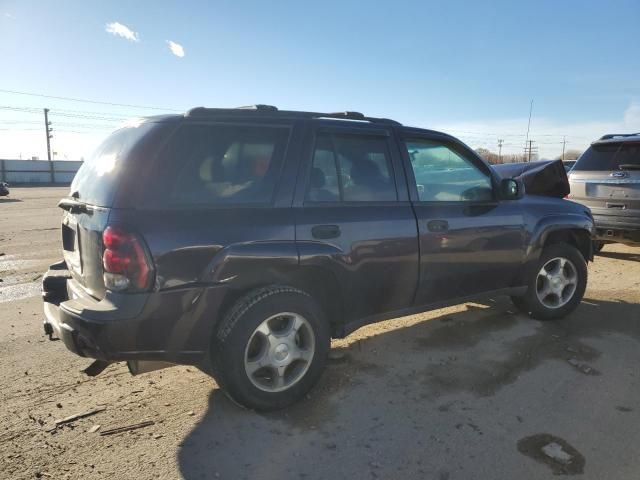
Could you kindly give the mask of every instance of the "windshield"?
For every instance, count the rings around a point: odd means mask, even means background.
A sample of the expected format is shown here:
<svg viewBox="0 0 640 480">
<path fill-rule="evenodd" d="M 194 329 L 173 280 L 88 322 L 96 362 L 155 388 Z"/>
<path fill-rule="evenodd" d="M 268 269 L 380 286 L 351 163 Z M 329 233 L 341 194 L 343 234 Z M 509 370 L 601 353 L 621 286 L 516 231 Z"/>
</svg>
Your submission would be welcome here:
<svg viewBox="0 0 640 480">
<path fill-rule="evenodd" d="M 579 159 L 572 170 L 575 171 L 602 171 L 623 170 L 640 169 L 640 143 L 605 143 L 607 144 L 591 145 Z"/>
<path fill-rule="evenodd" d="M 116 189 L 118 185 L 118 175 L 122 171 L 127 155 L 135 144 L 152 128 L 153 123 L 145 123 L 136 127 L 128 127 L 117 130 L 104 140 L 87 160 L 83 164 L 77 173 L 71 185 L 71 193 L 77 192 L 77 197 L 80 201 L 97 206 L 108 206 L 112 204 Z"/>
</svg>

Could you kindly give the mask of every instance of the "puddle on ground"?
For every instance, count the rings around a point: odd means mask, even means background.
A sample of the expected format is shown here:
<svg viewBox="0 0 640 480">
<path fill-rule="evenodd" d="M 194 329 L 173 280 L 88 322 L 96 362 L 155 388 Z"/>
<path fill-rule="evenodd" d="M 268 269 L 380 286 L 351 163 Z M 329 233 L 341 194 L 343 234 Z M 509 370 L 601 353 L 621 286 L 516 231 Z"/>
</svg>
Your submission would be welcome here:
<svg viewBox="0 0 640 480">
<path fill-rule="evenodd" d="M 550 467 L 555 475 L 576 475 L 584 473 L 585 459 L 576 449 L 563 439 L 544 433 L 526 437 L 518 441 L 517 447 L 519 452 L 533 459 Z"/>
</svg>

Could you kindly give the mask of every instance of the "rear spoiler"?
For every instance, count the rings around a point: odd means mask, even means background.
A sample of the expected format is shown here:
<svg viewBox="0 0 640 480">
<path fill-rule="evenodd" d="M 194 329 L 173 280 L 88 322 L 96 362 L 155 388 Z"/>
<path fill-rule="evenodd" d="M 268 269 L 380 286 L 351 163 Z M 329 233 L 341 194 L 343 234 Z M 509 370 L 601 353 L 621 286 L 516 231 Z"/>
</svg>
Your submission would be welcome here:
<svg viewBox="0 0 640 480">
<path fill-rule="evenodd" d="M 562 160 L 555 160 L 553 161 L 542 161 L 526 163 L 514 163 L 493 165 L 494 170 L 503 178 L 516 178 L 522 180 L 525 186 L 525 193 L 533 195 L 539 195 L 562 198 L 566 197 L 570 192 L 570 187 L 564 166 Z"/>
</svg>

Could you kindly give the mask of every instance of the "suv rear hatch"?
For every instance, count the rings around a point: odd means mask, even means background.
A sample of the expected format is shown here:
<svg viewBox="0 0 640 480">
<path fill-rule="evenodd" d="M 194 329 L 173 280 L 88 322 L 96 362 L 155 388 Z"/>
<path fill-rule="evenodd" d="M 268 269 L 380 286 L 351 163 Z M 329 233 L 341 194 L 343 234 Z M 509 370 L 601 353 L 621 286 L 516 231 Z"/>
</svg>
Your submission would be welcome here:
<svg viewBox="0 0 640 480">
<path fill-rule="evenodd" d="M 108 137 L 82 165 L 71 184 L 69 196 L 62 199 L 59 205 L 64 211 L 62 222 L 62 233 L 63 255 L 72 278 L 90 295 L 98 300 L 104 298 L 106 289 L 103 277 L 103 233 L 109 224 L 109 219 L 115 209 L 134 208 L 136 201 L 136 194 L 140 189 L 140 181 L 149 179 L 150 163 L 152 156 L 148 146 L 159 142 L 147 142 L 142 140 L 157 135 L 157 130 L 164 130 L 157 123 L 144 122 L 117 130 Z"/>
<path fill-rule="evenodd" d="M 634 141 L 615 139 L 595 142 L 585 151 L 571 171 L 569 177 L 571 188 L 571 199 L 579 202 L 591 208 L 598 227 L 605 227 L 625 229 L 640 228 L 640 140 L 634 138 Z"/>
</svg>

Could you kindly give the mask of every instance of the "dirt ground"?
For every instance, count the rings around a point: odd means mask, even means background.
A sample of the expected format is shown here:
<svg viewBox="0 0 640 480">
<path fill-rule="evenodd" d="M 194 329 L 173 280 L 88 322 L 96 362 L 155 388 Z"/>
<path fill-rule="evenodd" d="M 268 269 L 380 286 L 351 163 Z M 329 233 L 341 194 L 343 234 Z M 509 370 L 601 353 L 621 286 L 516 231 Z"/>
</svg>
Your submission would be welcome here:
<svg viewBox="0 0 640 480">
<path fill-rule="evenodd" d="M 211 379 L 193 367 L 176 367 L 131 378 L 124 365 L 114 365 L 93 379 L 80 372 L 91 362 L 68 353 L 60 342 L 47 341 L 42 332 L 42 302 L 38 296 L 41 273 L 60 256 L 58 200 L 67 190 L 58 188 L 14 188 L 10 199 L 0 199 L 0 478 L 235 479 L 540 479 L 556 474 L 579 474 L 588 479 L 631 479 L 640 473 L 640 249 L 610 244 L 589 268 L 590 281 L 584 302 L 570 317 L 556 323 L 539 323 L 515 312 L 508 299 L 496 299 L 483 304 L 469 304 L 376 324 L 334 343 L 335 356 L 317 388 L 300 404 L 276 414 L 261 415 L 240 409 L 228 401 Z M 120 434 L 101 436 L 100 431 L 152 420 L 153 425 Z M 105 410 L 56 428 L 53 421 L 100 407 Z M 552 444 L 569 458 L 541 454 L 541 446 Z"/>
</svg>

